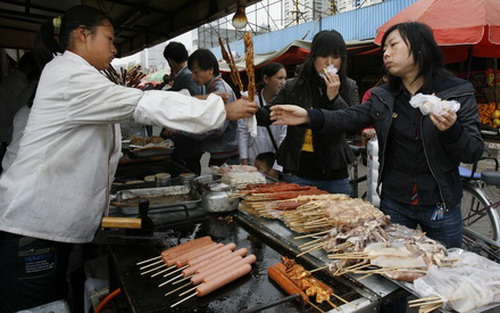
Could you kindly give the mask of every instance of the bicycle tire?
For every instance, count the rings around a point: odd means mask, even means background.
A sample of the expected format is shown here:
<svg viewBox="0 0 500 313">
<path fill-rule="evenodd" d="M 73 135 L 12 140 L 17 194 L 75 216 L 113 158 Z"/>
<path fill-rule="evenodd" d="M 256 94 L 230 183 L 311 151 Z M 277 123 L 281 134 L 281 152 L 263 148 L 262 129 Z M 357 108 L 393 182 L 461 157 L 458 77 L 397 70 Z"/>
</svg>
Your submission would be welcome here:
<svg viewBox="0 0 500 313">
<path fill-rule="evenodd" d="M 496 241 L 498 234 L 494 230 L 496 229 L 495 220 L 492 216 L 494 214 L 498 216 L 494 208 L 483 209 L 491 204 L 491 202 L 485 194 L 477 187 L 464 182 L 463 187 L 463 196 L 461 202 L 461 209 L 464 226 L 464 231 L 467 235 L 475 237 L 475 239 L 484 239 L 480 237 L 484 237 L 490 240 Z"/>
</svg>

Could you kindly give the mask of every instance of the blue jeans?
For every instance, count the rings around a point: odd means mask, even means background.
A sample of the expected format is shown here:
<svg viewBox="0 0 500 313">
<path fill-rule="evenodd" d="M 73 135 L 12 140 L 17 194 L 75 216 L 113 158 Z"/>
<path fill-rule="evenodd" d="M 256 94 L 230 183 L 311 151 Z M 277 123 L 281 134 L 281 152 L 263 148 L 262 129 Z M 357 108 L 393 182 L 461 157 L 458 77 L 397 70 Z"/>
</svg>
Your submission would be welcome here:
<svg viewBox="0 0 500 313">
<path fill-rule="evenodd" d="M 349 178 L 334 180 L 327 180 L 309 179 L 288 173 L 283 175 L 283 179 L 285 182 L 296 183 L 302 186 L 315 186 L 322 190 L 327 191 L 331 193 L 340 193 L 344 194 L 351 195 L 351 188 L 349 182 Z"/>
<path fill-rule="evenodd" d="M 397 223 L 408 227 L 414 230 L 419 225 L 429 238 L 439 241 L 448 248 L 460 248 L 462 244 L 463 230 L 463 223 L 460 208 L 460 204 L 455 208 L 451 209 L 443 215 L 443 218 L 439 220 L 431 220 L 437 205 L 411 205 L 398 202 L 386 196 L 382 195 L 380 206 L 381 211 L 385 214 L 390 216 L 393 223 Z"/>
</svg>

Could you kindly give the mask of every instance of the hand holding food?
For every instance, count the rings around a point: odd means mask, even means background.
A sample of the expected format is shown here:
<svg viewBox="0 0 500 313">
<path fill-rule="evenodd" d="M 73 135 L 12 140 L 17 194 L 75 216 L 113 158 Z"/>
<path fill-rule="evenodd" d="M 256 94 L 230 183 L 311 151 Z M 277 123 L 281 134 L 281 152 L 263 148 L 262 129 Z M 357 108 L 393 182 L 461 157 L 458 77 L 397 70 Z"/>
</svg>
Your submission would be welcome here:
<svg viewBox="0 0 500 313">
<path fill-rule="evenodd" d="M 434 113 L 429 114 L 429 116 L 436 127 L 441 131 L 445 131 L 447 130 L 455 124 L 457 117 L 456 113 L 450 110 L 449 110 L 441 115 L 432 114 Z"/>
<path fill-rule="evenodd" d="M 275 121 L 272 125 L 298 125 L 305 124 L 310 122 L 310 118 L 308 113 L 305 109 L 300 107 L 296 105 L 276 105 L 271 107 L 271 112 L 270 116 L 271 120 Z"/>
<path fill-rule="evenodd" d="M 256 113 L 258 109 L 258 105 L 254 102 L 250 102 L 247 100 L 241 99 L 236 100 L 230 103 L 225 106 L 226 114 L 226 119 L 232 121 L 237 120 L 241 118 L 248 118 L 252 116 Z"/>
</svg>

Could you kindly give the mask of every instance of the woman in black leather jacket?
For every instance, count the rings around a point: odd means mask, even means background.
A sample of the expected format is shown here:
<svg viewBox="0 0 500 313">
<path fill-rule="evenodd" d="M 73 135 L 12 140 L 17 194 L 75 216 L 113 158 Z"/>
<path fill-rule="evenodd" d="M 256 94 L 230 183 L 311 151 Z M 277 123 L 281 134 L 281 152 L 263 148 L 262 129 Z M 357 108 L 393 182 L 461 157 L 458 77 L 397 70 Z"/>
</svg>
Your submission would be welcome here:
<svg viewBox="0 0 500 313">
<path fill-rule="evenodd" d="M 258 124 L 264 126 L 270 124 L 269 115 L 269 107 L 276 104 L 289 103 L 296 104 L 304 108 L 309 108 L 333 111 L 359 104 L 358 90 L 355 81 L 346 77 L 347 52 L 345 43 L 341 35 L 335 30 L 323 31 L 316 34 L 312 42 L 311 52 L 305 61 L 297 78 L 289 80 L 267 107 L 261 108 L 257 114 Z M 298 126 L 288 126 L 286 137 L 279 148 L 277 155 L 277 161 L 283 168 L 284 177 L 285 181 L 314 186 L 332 193 L 340 193 L 351 194 L 347 165 L 353 161 L 353 155 L 347 143 L 344 135 L 336 136 L 318 133 L 308 127 Z M 330 64 L 335 67 L 337 73 L 327 71 Z"/>
<path fill-rule="evenodd" d="M 454 77 L 444 69 L 442 53 L 434 40 L 431 29 L 422 23 L 410 22 L 395 25 L 388 30 L 382 41 L 384 63 L 390 75 L 389 84 L 375 88 L 371 99 L 362 105 L 334 112 L 323 110 L 306 110 L 293 106 L 275 106 L 270 117 L 279 120 L 275 123 L 293 125 L 304 124 L 320 133 L 334 135 L 342 132 L 358 130 L 369 125 L 374 125 L 379 139 L 379 152 L 380 168 L 379 183 L 382 187 L 380 210 L 391 217 L 393 222 L 415 228 L 419 225 L 430 238 L 440 241 L 449 248 L 462 246 L 463 226 L 460 211 L 462 189 L 458 168 L 460 162 L 473 163 L 482 156 L 483 144 L 479 128 L 479 118 L 472 84 Z M 442 115 L 422 115 L 419 110 L 410 106 L 409 99 L 418 92 L 425 94 L 433 94 L 444 100 L 456 100 L 462 105 L 457 112 L 448 111 Z"/>
</svg>

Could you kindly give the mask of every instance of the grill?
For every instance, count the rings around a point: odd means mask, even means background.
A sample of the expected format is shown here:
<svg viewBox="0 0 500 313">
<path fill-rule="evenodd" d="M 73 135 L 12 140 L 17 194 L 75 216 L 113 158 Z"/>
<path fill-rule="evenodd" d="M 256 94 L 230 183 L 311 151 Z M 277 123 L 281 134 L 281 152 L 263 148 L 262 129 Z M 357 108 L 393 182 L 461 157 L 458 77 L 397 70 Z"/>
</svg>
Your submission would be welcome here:
<svg viewBox="0 0 500 313">
<path fill-rule="evenodd" d="M 238 212 L 234 217 L 233 222 L 229 222 L 220 215 L 200 216 L 155 229 L 157 236 L 151 240 L 144 240 L 138 245 L 131 244 L 109 245 L 112 269 L 116 276 L 115 280 L 125 293 L 134 312 L 253 312 L 264 306 L 270 306 L 264 312 L 301 312 L 301 304 L 294 299 L 273 305 L 288 296 L 267 276 L 267 268 L 275 264 L 283 256 L 293 258 L 298 251 L 287 239 L 285 234 L 275 234 L 280 225 L 276 222 L 274 231 L 268 227 L 264 227 L 248 215 Z M 204 297 L 195 297 L 172 309 L 169 306 L 193 292 L 179 298 L 177 293 L 164 297 L 165 293 L 181 285 L 168 285 L 158 288 L 159 284 L 169 278 L 141 276 L 136 262 L 157 256 L 168 247 L 209 234 L 217 242 L 226 243 L 234 242 L 238 248 L 245 247 L 258 258 L 251 273 Z M 332 287 L 336 294 L 357 305 L 356 313 L 373 311 L 378 302 L 378 296 L 362 285 L 348 279 L 334 279 L 317 271 L 314 275 Z M 298 258 L 299 263 L 310 269 L 320 266 L 322 261 L 312 256 Z M 326 303 L 320 306 L 323 310 L 327 311 L 333 308 Z M 312 307 L 306 306 L 305 312 L 315 311 Z M 332 297 L 332 301 L 339 306 L 343 304 Z M 281 225 L 282 231 L 287 229 Z"/>
</svg>

